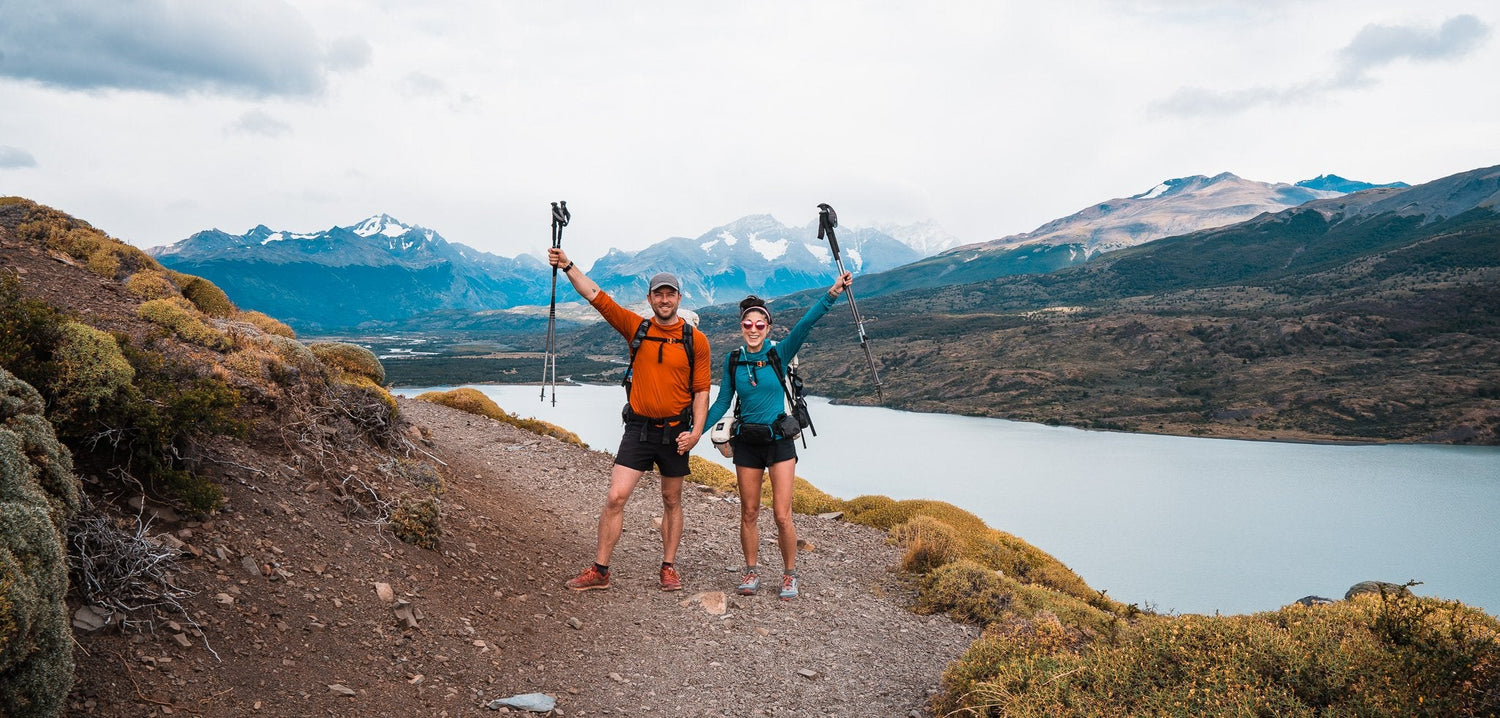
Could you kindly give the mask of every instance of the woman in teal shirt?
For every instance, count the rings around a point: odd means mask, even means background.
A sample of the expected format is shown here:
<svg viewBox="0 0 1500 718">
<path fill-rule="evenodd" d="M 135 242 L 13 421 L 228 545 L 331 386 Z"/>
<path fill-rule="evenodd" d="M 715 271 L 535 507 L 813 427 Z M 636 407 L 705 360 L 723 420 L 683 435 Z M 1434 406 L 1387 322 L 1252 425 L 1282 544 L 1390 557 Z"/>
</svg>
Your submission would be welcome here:
<svg viewBox="0 0 1500 718">
<path fill-rule="evenodd" d="M 786 366 L 798 352 L 816 322 L 824 315 L 852 282 L 852 274 L 844 273 L 806 313 L 781 342 L 767 342 L 772 319 L 764 301 L 752 295 L 740 303 L 743 347 L 726 355 L 722 386 L 708 414 L 706 426 L 714 426 L 728 411 L 732 400 L 737 396 L 736 429 L 728 445 L 732 448 L 741 502 L 740 540 L 747 564 L 737 593 L 751 595 L 759 589 L 757 557 L 759 542 L 757 519 L 760 507 L 763 475 L 769 470 L 772 495 L 772 505 L 784 567 L 780 597 L 786 601 L 798 596 L 799 588 L 795 565 L 797 542 L 791 511 L 796 459 L 795 439 L 776 429 L 778 419 L 787 413 L 785 394 L 778 376 L 786 376 Z M 770 350 L 773 346 L 780 366 L 773 368 L 770 363 Z"/>
</svg>

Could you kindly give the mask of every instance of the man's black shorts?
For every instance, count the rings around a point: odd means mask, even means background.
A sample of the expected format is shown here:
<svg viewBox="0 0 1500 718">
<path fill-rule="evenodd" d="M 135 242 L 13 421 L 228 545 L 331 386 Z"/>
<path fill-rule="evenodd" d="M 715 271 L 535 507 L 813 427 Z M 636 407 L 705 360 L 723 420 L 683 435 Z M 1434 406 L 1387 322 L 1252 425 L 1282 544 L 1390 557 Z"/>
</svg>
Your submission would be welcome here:
<svg viewBox="0 0 1500 718">
<path fill-rule="evenodd" d="M 733 451 L 733 462 L 735 466 L 763 469 L 780 462 L 797 458 L 795 439 L 782 439 L 766 444 L 755 444 L 743 442 L 735 438 L 731 440 Z"/>
<path fill-rule="evenodd" d="M 616 457 L 616 464 L 640 471 L 649 471 L 655 465 L 663 477 L 686 477 L 689 473 L 689 455 L 677 453 L 676 437 L 679 432 L 674 428 L 667 430 L 668 440 L 663 444 L 663 427 L 648 427 L 642 441 L 641 424 L 629 422 L 626 426 Z"/>
</svg>

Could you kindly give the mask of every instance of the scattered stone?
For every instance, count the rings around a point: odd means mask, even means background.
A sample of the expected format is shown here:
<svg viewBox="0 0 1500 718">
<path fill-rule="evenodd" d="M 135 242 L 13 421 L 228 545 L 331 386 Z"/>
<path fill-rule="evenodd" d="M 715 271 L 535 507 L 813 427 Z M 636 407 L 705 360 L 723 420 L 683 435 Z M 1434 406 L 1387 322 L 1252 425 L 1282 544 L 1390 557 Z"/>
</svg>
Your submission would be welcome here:
<svg viewBox="0 0 1500 718">
<path fill-rule="evenodd" d="M 408 601 L 402 600 L 397 603 L 393 613 L 397 619 L 404 621 L 407 627 L 414 629 L 419 627 L 417 613 Z"/>
<path fill-rule="evenodd" d="M 492 710 L 498 710 L 504 707 L 511 707 L 538 713 L 544 713 L 553 711 L 556 705 L 554 698 L 545 694 L 537 693 L 527 693 L 491 701 L 487 707 Z"/>
<path fill-rule="evenodd" d="M 348 687 L 341 684 L 329 684 L 328 687 L 330 692 L 347 697 L 353 697 L 357 695 L 356 691 Z"/>
<path fill-rule="evenodd" d="M 187 545 L 175 535 L 170 533 L 163 533 L 158 538 L 161 545 L 179 551 L 183 551 Z"/>
<path fill-rule="evenodd" d="M 226 593 L 218 593 L 215 597 L 216 602 L 226 605 L 232 605 L 234 602 L 234 598 Z"/>
<path fill-rule="evenodd" d="M 392 588 L 390 584 L 382 582 L 375 582 L 374 586 L 378 599 L 384 603 L 393 603 L 396 599 Z"/>
<path fill-rule="evenodd" d="M 767 637 L 770 635 L 770 631 L 763 627 L 758 627 L 754 630 L 757 634 L 763 637 Z"/>
<path fill-rule="evenodd" d="M 568 626 L 576 630 L 580 630 L 583 626 L 583 622 L 579 618 L 575 617 L 570 617 L 566 622 Z"/>
<path fill-rule="evenodd" d="M 422 683 L 425 679 L 425 675 L 421 674 L 416 674 L 411 676 L 407 682 L 412 685 L 418 685 Z"/>
<path fill-rule="evenodd" d="M 810 680 L 815 680 L 821 677 L 821 675 L 818 671 L 802 668 L 797 671 L 798 675 L 799 675 Z"/>
<path fill-rule="evenodd" d="M 90 605 L 85 605 L 75 612 L 72 625 L 76 628 L 85 632 L 92 632 L 97 631 L 111 624 L 111 616 Z"/>
<path fill-rule="evenodd" d="M 724 615 L 727 610 L 727 597 L 721 590 L 711 592 L 702 592 L 689 597 L 679 603 L 684 607 L 696 602 L 708 613 L 714 615 Z"/>
<path fill-rule="evenodd" d="M 1296 603 L 1305 606 L 1309 606 L 1324 605 L 1334 603 L 1333 599 L 1314 595 L 1308 595 L 1297 600 Z"/>
<path fill-rule="evenodd" d="M 192 646 L 192 642 L 184 633 L 173 633 L 173 639 L 182 647 L 186 648 Z"/>
<path fill-rule="evenodd" d="M 660 530 L 662 526 L 662 517 L 658 516 L 652 516 L 652 521 L 653 529 Z"/>
<path fill-rule="evenodd" d="M 799 538 L 797 541 L 797 550 L 805 552 L 810 552 L 814 551 L 816 547 L 812 542 Z"/>
<path fill-rule="evenodd" d="M 834 511 L 817 514 L 818 518 L 829 520 L 840 520 L 843 516 L 844 512 L 840 511 Z"/>
<path fill-rule="evenodd" d="M 243 556 L 241 560 L 241 566 L 247 573 L 255 577 L 262 577 L 261 568 L 253 558 L 249 556 Z"/>
</svg>

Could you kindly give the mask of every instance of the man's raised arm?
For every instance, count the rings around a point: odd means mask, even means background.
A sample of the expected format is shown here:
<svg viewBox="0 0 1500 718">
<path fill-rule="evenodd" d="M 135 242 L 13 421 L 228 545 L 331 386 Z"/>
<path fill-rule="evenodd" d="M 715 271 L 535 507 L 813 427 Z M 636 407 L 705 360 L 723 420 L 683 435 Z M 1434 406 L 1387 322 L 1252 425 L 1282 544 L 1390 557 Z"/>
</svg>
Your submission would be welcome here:
<svg viewBox="0 0 1500 718">
<path fill-rule="evenodd" d="M 560 248 L 550 248 L 548 252 L 551 266 L 561 269 L 579 295 L 588 302 L 592 302 L 601 290 L 595 282 L 586 276 L 582 269 L 577 267 Z"/>
</svg>

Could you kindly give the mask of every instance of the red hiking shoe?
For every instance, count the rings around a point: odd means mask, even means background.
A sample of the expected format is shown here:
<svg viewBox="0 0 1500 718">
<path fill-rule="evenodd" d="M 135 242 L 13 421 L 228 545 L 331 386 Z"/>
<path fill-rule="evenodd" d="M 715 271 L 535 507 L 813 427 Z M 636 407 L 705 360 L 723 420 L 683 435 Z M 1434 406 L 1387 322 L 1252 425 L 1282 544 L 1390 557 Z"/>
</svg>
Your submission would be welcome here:
<svg viewBox="0 0 1500 718">
<path fill-rule="evenodd" d="M 591 565 L 575 577 L 566 582 L 566 587 L 576 591 L 581 591 L 597 589 L 608 589 L 610 585 L 610 576 L 606 573 L 602 574 Z"/>
<path fill-rule="evenodd" d="M 674 566 L 665 566 L 660 569 L 660 587 L 662 591 L 679 591 L 683 588 L 679 574 Z"/>
</svg>

